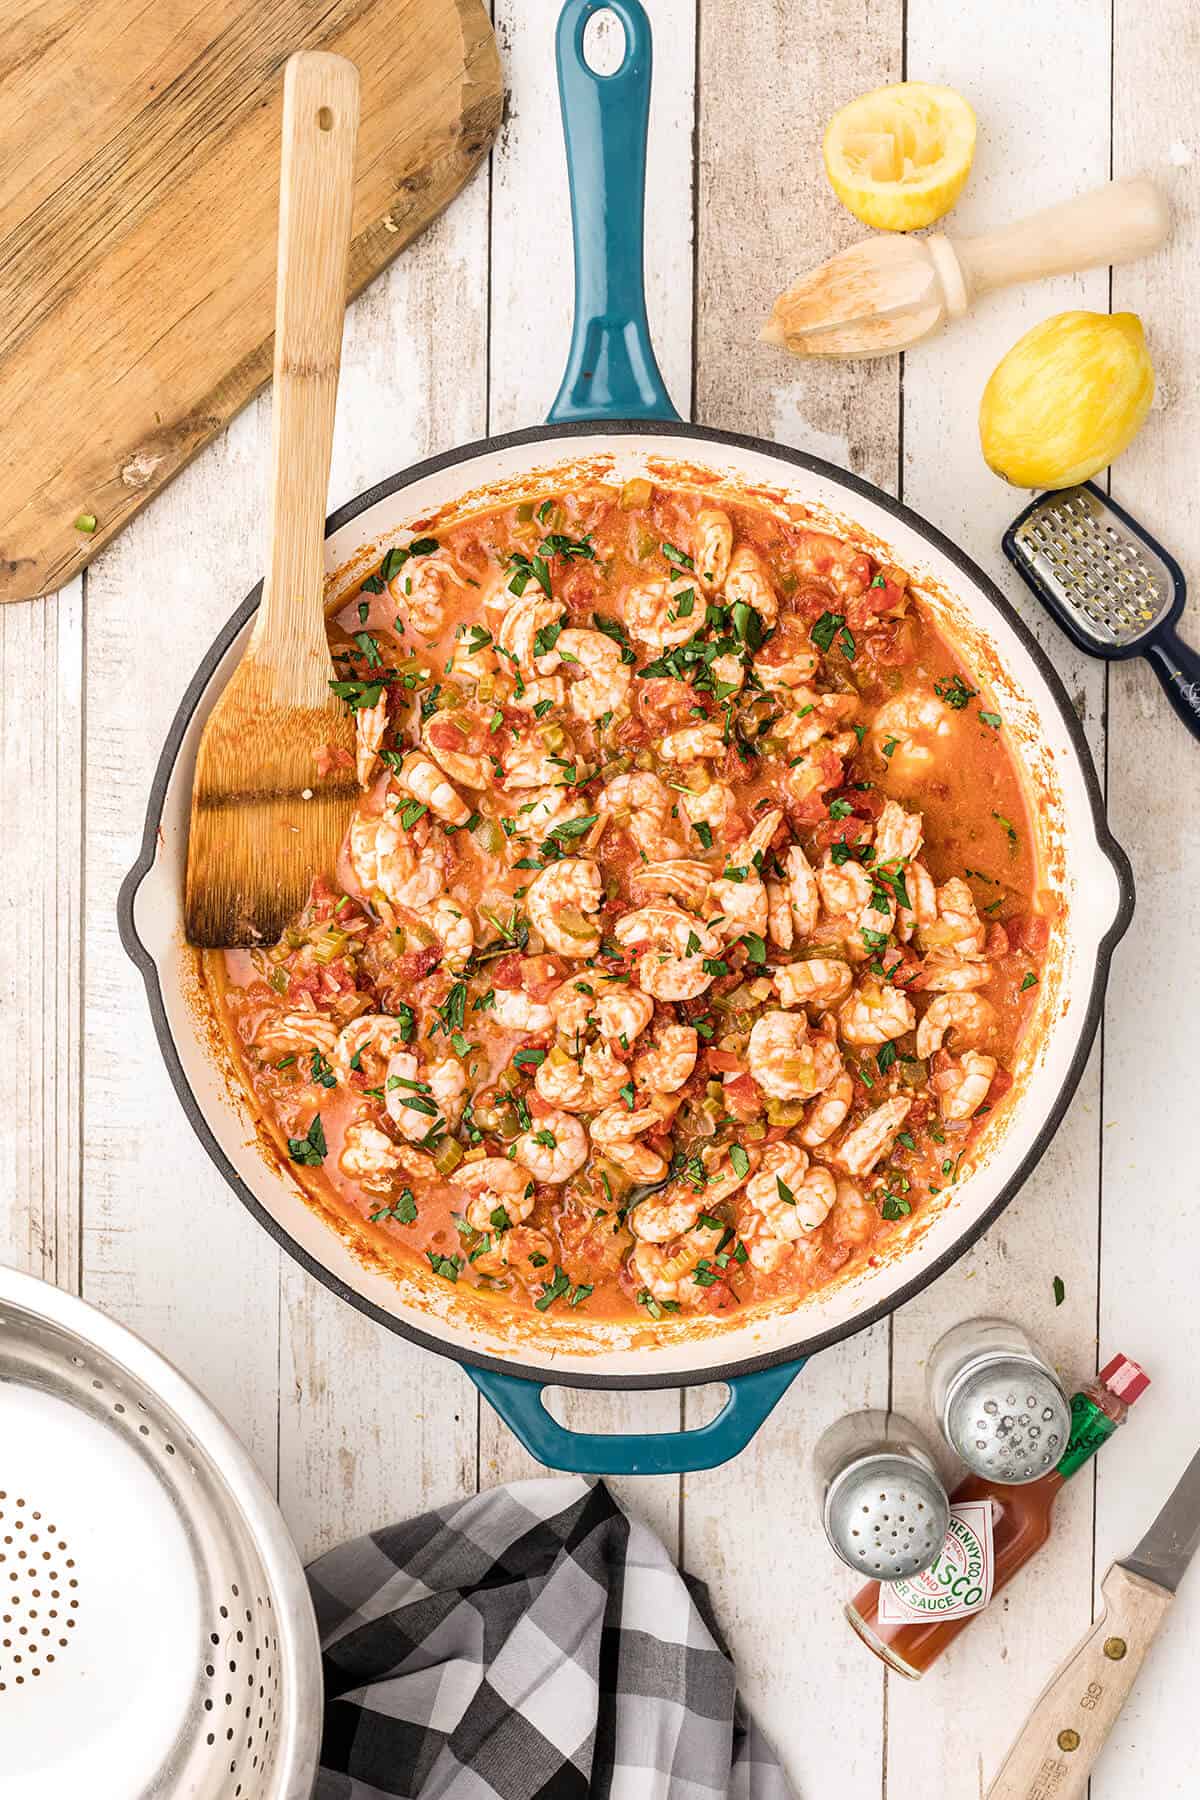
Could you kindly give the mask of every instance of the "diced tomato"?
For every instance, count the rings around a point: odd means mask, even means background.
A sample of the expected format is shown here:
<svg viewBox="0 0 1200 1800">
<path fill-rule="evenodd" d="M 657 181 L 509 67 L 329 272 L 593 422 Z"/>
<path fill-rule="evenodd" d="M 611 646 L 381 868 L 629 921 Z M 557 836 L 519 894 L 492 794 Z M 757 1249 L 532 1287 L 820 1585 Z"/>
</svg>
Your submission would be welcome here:
<svg viewBox="0 0 1200 1800">
<path fill-rule="evenodd" d="M 648 742 L 650 734 L 649 729 L 641 720 L 630 717 L 623 720 L 613 728 L 612 734 L 613 740 L 623 748 L 641 748 Z"/>
<path fill-rule="evenodd" d="M 1008 1070 L 998 1067 L 990 1086 L 987 1097 L 987 1105 L 995 1106 L 1011 1089 L 1014 1083 L 1014 1078 Z"/>
<path fill-rule="evenodd" d="M 912 625 L 908 619 L 895 619 L 876 624 L 867 619 L 858 618 L 858 627 L 862 635 L 862 649 L 870 660 L 880 667 L 901 667 L 911 664 L 915 656 L 915 646 Z M 894 590 L 870 590 L 862 600 L 852 603 L 852 609 L 865 606 L 874 594 L 880 595 L 886 600 L 890 591 L 894 602 Z"/>
<path fill-rule="evenodd" d="M 493 964 L 491 977 L 493 986 L 505 989 L 519 989 L 522 985 L 523 960 L 518 954 L 512 953 L 501 957 Z"/>
<path fill-rule="evenodd" d="M 758 1088 L 752 1077 L 747 1073 L 738 1075 L 724 1085 L 724 1095 L 727 1102 L 732 1109 L 740 1113 L 759 1113 L 762 1109 L 761 1095 Z"/>
<path fill-rule="evenodd" d="M 473 754 L 482 754 L 489 734 L 483 721 L 461 708 L 453 714 L 453 719 L 433 719 L 426 728 L 427 740 L 432 747 L 446 751 Z M 457 719 L 469 729 L 460 729 Z"/>
<path fill-rule="evenodd" d="M 555 593 L 564 600 L 573 615 L 591 614 L 601 593 L 601 582 L 594 563 L 584 560 L 577 560 L 565 564 L 559 559 L 553 559 Z"/>
<path fill-rule="evenodd" d="M 1049 922 L 1043 915 L 1029 915 L 1009 921 L 1006 927 L 1011 947 L 1033 955 L 1039 954 L 1045 950 L 1049 937 Z"/>
<path fill-rule="evenodd" d="M 550 953 L 538 956 L 525 958 L 522 965 L 520 984 L 533 1000 L 543 1003 L 565 979 L 566 965 Z"/>
<path fill-rule="evenodd" d="M 730 1072 L 741 1074 L 746 1073 L 746 1065 L 736 1054 L 711 1048 L 706 1051 L 707 1064 L 710 1070 L 719 1073 Z"/>
<path fill-rule="evenodd" d="M 334 768 L 354 767 L 354 759 L 350 752 L 338 746 L 326 744 L 318 748 L 314 758 L 317 777 L 322 779 L 331 773 Z"/>
<path fill-rule="evenodd" d="M 440 963 L 443 953 L 441 946 L 426 946 L 416 951 L 407 952 L 398 958 L 393 966 L 396 975 L 402 980 L 415 981 L 423 979 Z"/>
<path fill-rule="evenodd" d="M 882 959 L 882 964 L 892 984 L 901 988 L 919 985 L 922 971 L 922 962 L 910 945 L 889 948 Z"/>
<path fill-rule="evenodd" d="M 985 942 L 985 956 L 989 958 L 998 958 L 1008 953 L 1010 946 L 1008 933 L 1004 926 L 998 923 L 993 923 L 989 928 Z"/>
<path fill-rule="evenodd" d="M 727 1279 L 719 1279 L 704 1290 L 702 1309 L 710 1313 L 723 1313 L 737 1304 L 737 1296 Z"/>
</svg>

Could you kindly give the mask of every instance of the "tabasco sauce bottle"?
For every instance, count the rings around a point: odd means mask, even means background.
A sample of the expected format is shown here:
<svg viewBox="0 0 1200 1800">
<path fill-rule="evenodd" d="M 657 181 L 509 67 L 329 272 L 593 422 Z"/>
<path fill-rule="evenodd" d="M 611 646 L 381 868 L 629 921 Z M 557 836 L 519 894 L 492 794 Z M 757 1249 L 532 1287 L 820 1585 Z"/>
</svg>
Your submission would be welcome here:
<svg viewBox="0 0 1200 1800">
<path fill-rule="evenodd" d="M 924 1573 L 910 1580 L 867 1583 L 845 1609 L 849 1623 L 872 1651 L 901 1675 L 917 1680 L 954 1639 L 1044 1544 L 1051 1533 L 1053 1507 L 1064 1485 L 1115 1432 L 1150 1381 L 1137 1364 L 1118 1355 L 1072 1397 L 1067 1447 L 1053 1468 L 1019 1485 L 1004 1484 L 991 1476 L 970 1473 L 952 1493 L 950 1523 L 941 1555 Z"/>
</svg>

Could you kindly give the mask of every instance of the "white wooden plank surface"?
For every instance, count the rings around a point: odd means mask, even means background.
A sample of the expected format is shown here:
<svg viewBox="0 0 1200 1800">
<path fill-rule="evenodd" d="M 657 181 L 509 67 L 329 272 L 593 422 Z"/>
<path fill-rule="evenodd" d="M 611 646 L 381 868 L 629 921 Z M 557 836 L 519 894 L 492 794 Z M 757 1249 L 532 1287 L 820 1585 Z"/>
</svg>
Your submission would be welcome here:
<svg viewBox="0 0 1200 1800">
<path fill-rule="evenodd" d="M 1107 0 L 1076 0 L 1052 11 L 1032 0 L 993 10 L 935 0 L 909 0 L 907 65 L 911 77 L 946 82 L 964 92 L 976 108 L 980 128 L 975 167 L 953 221 L 965 233 L 1003 222 L 1107 179 L 1109 125 Z M 928 1347 L 957 1320 L 987 1312 L 1020 1319 L 1035 1333 L 1066 1379 L 1092 1372 L 1096 1314 L 1099 1147 L 1099 1054 L 1094 1054 L 1074 1101 L 1035 1177 L 977 1249 L 894 1320 L 894 1404 L 926 1421 L 925 1366 Z M 888 1779 L 894 1792 L 944 1800 L 980 1793 L 1012 1736 L 1013 1717 L 1031 1704 L 1050 1672 L 1043 1648 L 1051 1617 L 1069 1641 L 1090 1620 L 1091 1472 L 1064 1494 L 1058 1510 L 1054 1554 L 991 1609 L 917 1685 L 890 1677 Z M 1102 768 L 1104 666 L 1078 655 L 1039 609 L 1002 557 L 999 537 L 1023 501 L 988 470 L 978 451 L 977 400 L 998 358 L 1035 322 L 1067 307 L 1107 308 L 1106 270 L 997 294 L 962 325 L 906 358 L 904 498 L 977 558 L 1034 627 L 1076 702 Z M 1062 104 L 1061 69 L 1068 60 L 1074 69 L 1069 104 Z M 990 1674 L 1002 1668 L 1007 1703 L 998 1709 Z M 1055 1273 L 1064 1279 L 1067 1299 L 1056 1309 L 1051 1284 Z M 941 1754 L 931 1768 L 928 1743 L 936 1740 Z"/>
<path fill-rule="evenodd" d="M 897 363 L 804 369 L 757 345 L 756 328 L 778 286 L 860 229 L 830 197 L 816 158 L 828 112 L 860 90 L 904 74 L 958 85 L 980 114 L 979 157 L 953 225 L 987 225 L 1114 173 L 1147 170 L 1169 181 L 1177 217 L 1175 246 L 1151 264 L 1115 275 L 1111 303 L 1143 314 L 1161 379 L 1154 417 L 1114 472 L 1114 490 L 1192 569 L 1200 569 L 1194 474 L 1200 368 L 1189 330 L 1200 178 L 1199 28 L 1188 0 L 1077 0 L 986 9 L 965 0 L 735 4 L 733 0 L 657 0 L 647 248 L 651 319 L 660 361 L 677 405 L 706 422 L 802 445 L 900 492 L 994 572 L 1051 649 L 1108 774 L 1111 818 L 1136 863 L 1140 910 L 1115 965 L 1103 1042 L 1047 1160 L 1002 1221 L 961 1265 L 891 1322 L 812 1362 L 742 1459 L 711 1475 L 617 1486 L 711 1586 L 750 1700 L 779 1744 L 804 1800 L 975 1800 L 1025 1706 L 1090 1613 L 1092 1574 L 1134 1543 L 1194 1447 L 1190 1376 L 1200 1351 L 1193 1273 L 1200 1201 L 1188 1107 L 1199 980 L 1188 948 L 1200 926 L 1195 750 L 1140 664 L 1105 671 L 1075 656 L 1001 566 L 998 533 L 1018 504 L 979 461 L 973 428 L 978 395 L 991 365 L 1027 324 L 1067 305 L 1108 306 L 1104 272 L 994 299 L 950 335 Z M 139 840 L 149 774 L 175 703 L 203 648 L 260 571 L 268 411 L 262 403 L 241 418 L 58 602 L 0 610 L 0 995 L 13 1074 L 0 1122 L 0 1255 L 95 1299 L 168 1351 L 221 1405 L 276 1486 L 305 1555 L 362 1528 L 533 1468 L 458 1369 L 375 1328 L 281 1257 L 228 1193 L 187 1129 L 154 1047 L 140 986 L 115 937 L 114 892 Z M 1032 1573 L 918 1686 L 887 1680 L 839 1619 L 847 1584 L 818 1536 L 807 1459 L 822 1425 L 850 1407 L 887 1401 L 920 1414 L 926 1351 L 943 1327 L 987 1307 L 1024 1319 L 1069 1374 L 1118 1347 L 1148 1362 L 1156 1387 L 1096 1470 L 1066 1495 L 1054 1541 Z M 570 240 L 553 64 L 556 0 L 497 0 L 497 24 L 513 99 L 490 170 L 350 313 L 331 487 L 334 506 L 416 455 L 542 418 L 558 383 L 570 325 Z M 1200 1755 L 1173 1725 L 1186 1716 L 1200 1582 L 1193 1578 L 1092 1782 L 1095 1800 L 1182 1800 L 1200 1785 Z M 710 1416 L 710 1394 L 569 1395 L 551 1404 L 578 1428 L 665 1427 Z"/>
</svg>

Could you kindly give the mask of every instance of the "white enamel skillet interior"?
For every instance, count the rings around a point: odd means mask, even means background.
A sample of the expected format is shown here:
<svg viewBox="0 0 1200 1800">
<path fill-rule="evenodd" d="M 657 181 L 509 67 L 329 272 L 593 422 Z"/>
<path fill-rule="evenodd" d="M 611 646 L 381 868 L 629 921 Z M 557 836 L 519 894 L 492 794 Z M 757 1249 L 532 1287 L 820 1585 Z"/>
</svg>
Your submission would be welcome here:
<svg viewBox="0 0 1200 1800">
<path fill-rule="evenodd" d="M 608 423 L 527 430 L 435 457 L 358 498 L 327 522 L 326 567 L 336 593 L 353 583 L 388 544 L 467 494 L 545 493 L 581 464 L 618 482 L 679 465 L 711 473 L 728 496 L 768 491 L 846 532 L 912 574 L 925 607 L 997 704 L 1029 787 L 1043 871 L 1061 910 L 1039 996 L 1036 1022 L 1021 1048 L 1012 1100 L 986 1135 L 974 1166 L 902 1250 L 800 1305 L 647 1346 L 644 1330 L 613 1327 L 573 1346 L 547 1334 L 511 1336 L 466 1314 L 445 1282 L 395 1279 L 360 1259 L 257 1147 L 251 1115 L 213 1052 L 211 1031 L 197 1010 L 192 958 L 183 941 L 182 897 L 194 756 L 202 726 L 244 644 L 259 594 L 256 588 L 220 634 L 184 697 L 157 767 L 140 858 L 121 889 L 122 941 L 144 975 L 159 1042 L 184 1110 L 218 1168 L 261 1224 L 318 1279 L 382 1324 L 473 1367 L 579 1386 L 656 1387 L 725 1379 L 800 1359 L 870 1324 L 922 1289 L 975 1241 L 1014 1195 L 1047 1146 L 1076 1087 L 1101 1014 L 1109 959 L 1132 914 L 1133 888 L 1127 859 L 1108 831 L 1091 757 L 1065 691 L 1041 649 L 990 580 L 945 538 L 889 496 L 817 459 L 767 443 L 680 424 Z"/>
</svg>

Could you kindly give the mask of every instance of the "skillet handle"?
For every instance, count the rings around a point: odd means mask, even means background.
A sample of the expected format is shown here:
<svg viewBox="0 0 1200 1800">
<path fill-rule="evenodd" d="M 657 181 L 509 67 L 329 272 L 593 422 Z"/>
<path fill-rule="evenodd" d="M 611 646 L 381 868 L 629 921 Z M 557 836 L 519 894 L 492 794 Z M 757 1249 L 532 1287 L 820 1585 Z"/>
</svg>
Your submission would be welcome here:
<svg viewBox="0 0 1200 1800">
<path fill-rule="evenodd" d="M 556 32 L 556 58 L 572 210 L 575 278 L 575 317 L 566 370 L 547 422 L 626 419 L 678 419 L 654 356 L 645 309 L 643 246 L 646 151 L 652 60 L 650 23 L 639 0 L 565 0 Z M 616 14 L 625 32 L 625 52 L 620 68 L 610 75 L 595 74 L 583 57 L 584 31 L 592 15 L 605 9 Z"/>
<path fill-rule="evenodd" d="M 654 1475 L 688 1473 L 714 1468 L 742 1452 L 805 1364 L 804 1358 L 726 1381 L 730 1396 L 715 1420 L 694 1430 L 645 1434 L 578 1433 L 559 1425 L 544 1407 L 544 1384 L 504 1373 L 467 1368 L 467 1373 L 525 1448 L 538 1461 L 551 1468 L 575 1473 L 605 1475 Z"/>
</svg>

